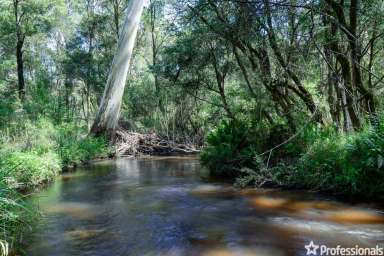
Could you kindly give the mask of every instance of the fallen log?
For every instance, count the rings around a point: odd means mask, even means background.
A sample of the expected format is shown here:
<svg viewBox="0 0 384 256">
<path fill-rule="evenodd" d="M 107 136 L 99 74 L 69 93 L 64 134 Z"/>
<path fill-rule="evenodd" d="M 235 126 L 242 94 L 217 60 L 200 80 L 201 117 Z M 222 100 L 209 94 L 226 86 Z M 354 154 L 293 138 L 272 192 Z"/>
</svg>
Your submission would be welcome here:
<svg viewBox="0 0 384 256">
<path fill-rule="evenodd" d="M 150 155 L 168 155 L 195 154 L 199 153 L 199 149 L 195 146 L 190 144 L 177 143 L 174 141 L 161 137 L 155 133 L 143 134 L 135 132 L 131 132 L 120 129 L 116 131 L 116 152 L 117 156 L 127 156 Z"/>
</svg>

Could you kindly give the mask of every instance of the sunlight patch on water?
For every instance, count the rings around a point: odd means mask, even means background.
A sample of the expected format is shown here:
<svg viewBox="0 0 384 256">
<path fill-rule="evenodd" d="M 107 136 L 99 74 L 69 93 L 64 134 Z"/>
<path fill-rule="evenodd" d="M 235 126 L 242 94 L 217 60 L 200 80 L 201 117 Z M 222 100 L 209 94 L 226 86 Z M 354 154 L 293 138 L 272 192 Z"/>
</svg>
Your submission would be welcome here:
<svg viewBox="0 0 384 256">
<path fill-rule="evenodd" d="M 289 198 L 277 197 L 260 196 L 256 197 L 251 197 L 250 201 L 252 205 L 258 208 L 273 210 L 278 210 L 288 212 L 297 212 L 317 210 L 321 211 L 330 210 L 335 210 L 342 209 L 341 207 L 334 203 L 318 201 L 296 201 Z"/>
<path fill-rule="evenodd" d="M 166 187 L 163 187 L 159 189 L 158 190 L 159 193 L 165 195 L 185 195 L 187 193 L 188 189 L 186 186 L 170 186 Z"/>
<path fill-rule="evenodd" d="M 379 239 L 384 237 L 384 232 L 383 227 L 377 226 L 373 230 L 372 226 L 365 226 L 359 225 L 357 232 L 357 226 L 353 225 L 344 225 L 346 224 L 328 222 L 311 220 L 298 219 L 290 217 L 275 217 L 273 218 L 269 218 L 269 222 L 274 223 L 276 229 L 284 229 L 287 231 L 297 235 L 310 237 L 325 241 L 328 241 L 328 244 L 337 243 L 354 246 L 356 244 L 363 246 L 375 245 Z"/>
<path fill-rule="evenodd" d="M 281 198 L 263 197 L 258 197 L 253 199 L 252 200 L 252 204 L 257 207 L 269 209 L 288 209 L 287 205 L 289 201 L 286 199 Z"/>
<path fill-rule="evenodd" d="M 325 220 L 339 223 L 350 224 L 377 224 L 384 223 L 384 216 L 383 216 L 371 211 L 360 210 L 350 209 L 344 209 L 344 210 L 336 212 L 331 212 L 326 214 L 324 218 Z"/>
</svg>

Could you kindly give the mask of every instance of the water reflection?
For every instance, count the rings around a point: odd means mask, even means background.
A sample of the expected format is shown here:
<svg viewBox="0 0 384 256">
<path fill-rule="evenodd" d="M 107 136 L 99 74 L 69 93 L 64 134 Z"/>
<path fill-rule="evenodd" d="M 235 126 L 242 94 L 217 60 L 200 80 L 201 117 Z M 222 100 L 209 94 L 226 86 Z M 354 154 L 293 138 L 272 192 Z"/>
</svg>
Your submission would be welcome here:
<svg viewBox="0 0 384 256">
<path fill-rule="evenodd" d="M 101 255 L 256 255 L 260 256 L 305 255 L 304 244 L 311 240 L 330 245 L 336 244 L 369 246 L 379 244 L 384 245 L 384 228 L 383 215 L 374 208 L 353 207 L 308 193 L 265 189 L 238 190 L 229 185 L 217 182 L 211 183 L 204 182 L 205 173 L 196 159 L 173 157 L 172 158 L 124 159 L 103 162 L 85 168 L 79 172 L 66 175 L 52 186 L 34 197 L 33 202 L 41 208 L 45 216 L 37 225 L 38 232 L 27 239 L 26 245 L 27 255 Z"/>
</svg>

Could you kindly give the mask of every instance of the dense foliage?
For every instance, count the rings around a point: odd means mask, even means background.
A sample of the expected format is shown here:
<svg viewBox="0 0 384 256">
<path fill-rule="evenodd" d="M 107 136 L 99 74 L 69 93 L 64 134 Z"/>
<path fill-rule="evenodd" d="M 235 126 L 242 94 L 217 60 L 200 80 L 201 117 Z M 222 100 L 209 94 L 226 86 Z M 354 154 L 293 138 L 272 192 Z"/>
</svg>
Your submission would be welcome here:
<svg viewBox="0 0 384 256">
<path fill-rule="evenodd" d="M 82 161 L 86 161 L 107 154 L 107 148 L 105 140 L 100 138 L 82 137 L 87 133 L 81 132 L 81 129 L 72 125 L 63 124 L 56 126 L 46 119 L 40 118 L 34 122 L 28 121 L 15 123 L 15 126 L 9 125 L 6 131 L 0 133 L 0 205 L 0 213 L 2 221 L 0 225 L 2 231 L 0 239 L 9 242 L 11 245 L 19 243 L 19 236 L 23 233 L 20 231 L 28 231 L 29 224 L 37 213 L 26 204 L 20 191 L 29 191 L 34 188 L 48 182 L 52 181 L 63 168 L 72 167 Z"/>
<path fill-rule="evenodd" d="M 357 133 L 346 135 L 335 133 L 326 137 L 319 137 L 314 140 L 299 160 L 297 166 L 298 170 L 297 183 L 306 187 L 331 190 L 348 194 L 370 196 L 381 195 L 383 191 L 384 171 L 383 165 L 384 147 L 384 132 L 382 123 L 375 127 L 369 126 Z"/>
<path fill-rule="evenodd" d="M 366 197 L 371 197 L 383 194 L 384 168 L 384 132 L 382 122 L 377 126 L 366 125 L 361 131 L 350 134 L 344 134 L 333 128 L 320 128 L 312 126 L 307 127 L 298 133 L 297 136 L 286 139 L 281 138 L 280 142 L 275 140 L 275 144 L 269 144 L 269 147 L 264 147 L 266 139 L 262 141 L 252 134 L 245 124 L 224 123 L 209 134 L 207 140 L 208 146 L 204 148 L 200 158 L 211 170 L 214 175 L 235 179 L 237 185 L 244 186 L 266 184 L 274 186 L 284 186 L 310 189 L 324 191 L 330 191 L 347 195 L 358 195 Z"/>
<path fill-rule="evenodd" d="M 228 177 L 236 177 L 240 168 L 245 167 L 250 168 L 254 166 L 255 156 L 258 151 L 257 138 L 249 130 L 253 129 L 242 122 L 231 122 L 223 122 L 213 131 L 207 136 L 207 141 L 208 145 L 201 154 L 201 161 L 210 168 L 214 175 Z"/>
<path fill-rule="evenodd" d="M 382 192 L 384 158 L 383 125 L 384 51 L 384 5 L 382 0 L 312 0 L 257 0 L 253 1 L 209 0 L 150 0 L 143 15 L 123 98 L 119 125 L 125 129 L 140 132 L 155 132 L 165 138 L 182 143 L 191 143 L 203 147 L 201 160 L 212 170 L 212 174 L 233 179 L 239 185 L 272 185 L 301 187 L 374 197 Z M 1 0 L 0 8 L 0 213 L 4 218 L 0 239 L 12 240 L 25 219 L 22 215 L 27 213 L 19 192 L 51 180 L 65 167 L 72 167 L 98 156 L 108 154 L 105 139 L 88 136 L 105 85 L 124 19 L 124 13 L 130 0 Z"/>
</svg>

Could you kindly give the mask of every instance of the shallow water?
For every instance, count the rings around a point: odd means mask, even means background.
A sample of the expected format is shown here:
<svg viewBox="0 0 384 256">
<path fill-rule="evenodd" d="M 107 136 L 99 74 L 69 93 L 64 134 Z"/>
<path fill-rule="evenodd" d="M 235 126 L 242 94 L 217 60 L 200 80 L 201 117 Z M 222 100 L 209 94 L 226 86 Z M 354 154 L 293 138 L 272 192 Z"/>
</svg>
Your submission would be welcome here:
<svg viewBox="0 0 384 256">
<path fill-rule="evenodd" d="M 110 256 L 115 255 L 203 255 L 211 256 L 244 255 L 270 256 L 289 255 L 306 255 L 305 245 L 313 240 L 317 244 L 333 247 L 340 245 L 344 247 L 367 247 L 384 246 L 384 213 L 377 207 L 370 205 L 348 205 L 310 193 L 264 189 L 237 190 L 226 184 L 210 181 L 206 178 L 206 173 L 196 159 L 180 157 L 141 159 L 123 159 L 101 162 L 84 168 L 76 173 L 64 175 L 50 187 L 34 196 L 31 200 L 44 214 L 37 226 L 36 232 L 26 239 L 26 254 L 39 256 L 74 255 Z"/>
</svg>

